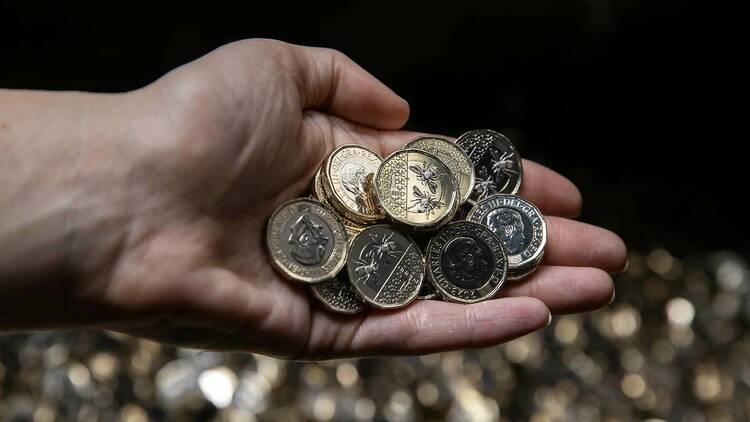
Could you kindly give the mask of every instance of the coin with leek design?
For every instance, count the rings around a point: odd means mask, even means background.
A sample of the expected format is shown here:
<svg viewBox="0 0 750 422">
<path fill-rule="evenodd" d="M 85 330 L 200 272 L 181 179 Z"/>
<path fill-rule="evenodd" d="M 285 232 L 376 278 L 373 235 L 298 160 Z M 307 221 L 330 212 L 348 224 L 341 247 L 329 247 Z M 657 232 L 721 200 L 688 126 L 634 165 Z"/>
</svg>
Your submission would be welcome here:
<svg viewBox="0 0 750 422">
<path fill-rule="evenodd" d="M 443 298 L 450 301 L 464 303 L 474 303 L 494 297 L 505 281 L 507 274 L 507 261 L 504 249 L 499 238 L 484 225 L 463 221 L 447 224 L 429 243 L 426 263 L 428 275 Z"/>
<path fill-rule="evenodd" d="M 404 307 L 417 297 L 424 279 L 424 268 L 422 255 L 417 246 L 411 239 L 388 225 L 375 225 L 366 228 L 352 239 L 347 264 L 348 276 L 357 293 L 365 302 L 382 309 L 390 309 Z"/>
<path fill-rule="evenodd" d="M 367 307 L 365 303 L 359 298 L 349 280 L 347 271 L 344 269 L 334 277 L 311 286 L 314 296 L 328 309 L 337 313 L 354 314 L 364 311 Z"/>
<path fill-rule="evenodd" d="M 469 200 L 474 203 L 488 196 L 499 193 L 506 194 L 516 194 L 520 188 L 523 174 L 522 161 L 520 155 L 511 141 L 500 133 L 487 129 L 469 131 L 460 136 L 456 142 L 468 155 L 474 167 L 475 178 L 473 190 Z"/>
<path fill-rule="evenodd" d="M 456 213 L 458 192 L 454 178 L 449 169 L 436 156 L 423 151 L 406 149 L 395 152 L 384 160 L 377 173 L 375 181 L 375 189 L 377 197 L 387 216 L 399 224 L 406 225 L 414 229 L 422 229 L 438 226 L 451 218 Z"/>
<path fill-rule="evenodd" d="M 287 278 L 307 283 L 315 283 L 331 278 L 337 274 L 346 263 L 347 253 L 347 242 L 345 229 L 342 223 L 330 208 L 318 201 L 310 199 L 296 199 L 280 205 L 270 217 L 266 232 L 266 241 L 272 265 Z"/>
<path fill-rule="evenodd" d="M 474 184 L 474 169 L 473 164 L 464 150 L 454 142 L 445 138 L 433 136 L 421 136 L 408 143 L 403 149 L 415 149 L 428 152 L 440 159 L 448 168 L 454 176 L 458 190 L 458 205 L 465 203 L 471 194 Z"/>
<path fill-rule="evenodd" d="M 330 203 L 342 214 L 347 218 L 361 224 L 370 224 L 384 218 L 384 214 L 376 199 L 373 187 L 375 175 L 382 161 L 379 155 L 362 146 L 350 144 L 341 146 L 330 154 L 321 173 L 321 181 Z"/>
<path fill-rule="evenodd" d="M 502 241 L 508 257 L 509 271 L 515 274 L 522 273 L 531 266 L 538 264 L 546 246 L 546 224 L 544 218 L 538 208 L 523 198 L 513 195 L 494 195 L 481 200 L 470 212 L 466 220 L 481 224 L 491 229 Z"/>
</svg>

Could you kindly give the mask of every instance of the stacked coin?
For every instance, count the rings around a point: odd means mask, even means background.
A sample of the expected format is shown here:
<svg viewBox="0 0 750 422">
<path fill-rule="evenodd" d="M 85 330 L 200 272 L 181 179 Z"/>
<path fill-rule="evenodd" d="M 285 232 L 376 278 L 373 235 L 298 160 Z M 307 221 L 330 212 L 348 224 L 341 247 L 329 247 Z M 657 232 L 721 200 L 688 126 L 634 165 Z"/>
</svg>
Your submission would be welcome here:
<svg viewBox="0 0 750 422">
<path fill-rule="evenodd" d="M 531 274 L 541 262 L 546 242 L 546 228 L 543 216 L 533 204 L 516 195 L 521 185 L 523 171 L 520 155 L 508 137 L 492 130 L 473 130 L 462 135 L 456 142 L 438 136 L 422 136 L 385 158 L 360 145 L 344 145 L 334 150 L 319 167 L 312 182 L 310 199 L 299 199 L 283 204 L 270 218 L 266 237 L 272 263 L 286 278 L 310 284 L 314 296 L 331 311 L 352 314 L 368 308 L 392 309 L 405 306 L 415 299 L 441 299 L 464 303 L 472 303 L 494 297 L 506 280 L 516 280 Z M 464 203 L 473 204 L 473 209 L 463 208 Z"/>
</svg>

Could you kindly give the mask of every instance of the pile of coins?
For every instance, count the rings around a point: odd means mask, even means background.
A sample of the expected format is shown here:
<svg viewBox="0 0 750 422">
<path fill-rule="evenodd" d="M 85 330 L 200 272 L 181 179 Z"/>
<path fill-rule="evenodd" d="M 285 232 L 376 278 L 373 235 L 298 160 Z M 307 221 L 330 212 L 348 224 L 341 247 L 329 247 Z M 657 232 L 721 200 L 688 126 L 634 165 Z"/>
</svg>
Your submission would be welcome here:
<svg viewBox="0 0 750 422">
<path fill-rule="evenodd" d="M 363 311 L 369 305 L 383 310 L 404 307 L 415 299 L 441 299 L 463 303 L 472 303 L 493 298 L 507 280 L 517 280 L 531 274 L 541 262 L 546 242 L 546 227 L 544 217 L 533 204 L 516 194 L 521 186 L 523 171 L 521 157 L 512 142 L 500 133 L 486 129 L 467 132 L 454 141 L 434 136 L 419 137 L 384 159 L 374 152 L 360 145 L 343 145 L 332 152 L 322 164 L 313 179 L 310 198 L 299 198 L 283 204 L 269 218 L 266 239 L 272 263 L 285 278 L 310 284 L 314 295 L 330 310 L 351 314 Z"/>
</svg>

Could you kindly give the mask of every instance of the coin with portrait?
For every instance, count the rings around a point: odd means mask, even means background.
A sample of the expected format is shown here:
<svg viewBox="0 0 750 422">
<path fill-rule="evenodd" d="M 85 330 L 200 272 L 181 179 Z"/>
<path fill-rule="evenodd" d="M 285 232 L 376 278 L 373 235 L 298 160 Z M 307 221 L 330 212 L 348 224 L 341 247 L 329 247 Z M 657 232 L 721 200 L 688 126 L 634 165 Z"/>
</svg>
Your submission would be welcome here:
<svg viewBox="0 0 750 422">
<path fill-rule="evenodd" d="M 464 150 L 454 142 L 445 138 L 434 136 L 421 136 L 408 143 L 403 149 L 415 149 L 427 152 L 437 157 L 448 167 L 455 179 L 458 190 L 458 206 L 467 201 L 472 192 L 474 184 L 474 169 L 473 164 Z"/>
<path fill-rule="evenodd" d="M 499 193 L 504 194 L 516 194 L 520 188 L 523 174 L 522 161 L 520 155 L 511 141 L 503 135 L 495 131 L 487 129 L 468 131 L 460 136 L 456 142 L 467 154 L 473 165 L 475 175 L 474 186 L 469 201 L 476 202 L 488 196 Z"/>
<path fill-rule="evenodd" d="M 333 206 L 347 218 L 361 224 L 370 224 L 384 218 L 383 212 L 377 201 L 374 191 L 374 177 L 382 161 L 376 153 L 360 145 L 348 144 L 339 147 L 330 154 L 320 175 L 321 181 L 328 199 Z"/>
<path fill-rule="evenodd" d="M 316 199 L 329 206 L 336 212 L 338 213 L 337 215 L 344 225 L 348 236 L 352 236 L 355 235 L 365 227 L 363 225 L 348 218 L 344 215 L 339 213 L 336 208 L 332 205 L 328 199 L 323 186 L 323 175 L 324 167 L 322 164 L 318 169 L 313 179 L 313 183 L 311 188 L 312 198 Z"/>
<path fill-rule="evenodd" d="M 365 302 L 382 309 L 391 309 L 405 306 L 416 298 L 422 285 L 424 277 L 423 259 L 418 247 L 412 240 L 389 225 L 374 225 L 366 228 L 352 239 L 347 264 L 348 276 L 357 293 Z"/>
<path fill-rule="evenodd" d="M 507 260 L 501 240 L 485 226 L 467 221 L 449 223 L 429 242 L 426 263 L 429 278 L 442 296 L 447 300 L 464 303 L 472 303 L 492 298 L 504 283 L 507 273 Z"/>
<path fill-rule="evenodd" d="M 310 286 L 313 294 L 326 308 L 337 313 L 354 314 L 364 311 L 367 307 L 365 303 L 359 298 L 349 280 L 346 269 L 342 269 L 335 277 Z"/>
<path fill-rule="evenodd" d="M 342 223 L 330 208 L 317 200 L 301 198 L 287 202 L 278 207 L 270 217 L 266 231 L 266 241 L 272 264 L 285 276 L 290 279 L 308 283 L 313 283 L 328 279 L 337 274 L 345 264 L 347 255 L 347 243 L 345 229 Z"/>
<path fill-rule="evenodd" d="M 376 174 L 375 187 L 377 198 L 388 217 L 397 223 L 416 229 L 435 227 L 449 220 L 456 213 L 458 193 L 454 177 L 444 163 L 432 154 L 417 150 L 408 149 L 395 152 L 384 160 Z"/>
<path fill-rule="evenodd" d="M 546 224 L 544 218 L 538 208 L 523 198 L 515 195 L 494 195 L 481 200 L 470 212 L 466 220 L 484 225 L 492 230 L 502 241 L 507 253 L 509 270 L 515 273 L 527 268 L 534 263 L 538 264 L 546 244 Z"/>
</svg>

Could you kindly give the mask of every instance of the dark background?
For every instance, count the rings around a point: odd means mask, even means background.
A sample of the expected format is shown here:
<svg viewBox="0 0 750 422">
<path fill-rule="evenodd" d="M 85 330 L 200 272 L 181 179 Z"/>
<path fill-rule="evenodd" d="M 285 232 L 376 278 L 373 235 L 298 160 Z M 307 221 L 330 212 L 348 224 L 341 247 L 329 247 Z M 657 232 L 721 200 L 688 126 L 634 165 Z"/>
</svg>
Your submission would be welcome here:
<svg viewBox="0 0 750 422">
<path fill-rule="evenodd" d="M 460 2 L 449 7 L 405 2 L 389 5 L 378 2 L 349 3 L 336 6 L 328 2 L 222 5 L 214 2 L 175 6 L 141 7 L 128 3 L 22 5 L 0 4 L 0 87 L 17 88 L 122 91 L 146 85 L 162 74 L 225 43 L 249 37 L 269 37 L 302 44 L 325 46 L 343 51 L 411 102 L 412 116 L 406 128 L 455 136 L 473 128 L 493 128 L 505 133 L 517 143 L 523 155 L 554 168 L 574 180 L 584 193 L 584 219 L 620 232 L 631 247 L 642 250 L 660 246 L 682 255 L 717 249 L 733 249 L 746 255 L 749 249 L 744 234 L 745 163 L 740 152 L 746 136 L 733 128 L 743 103 L 739 90 L 739 69 L 732 61 L 747 52 L 731 43 L 738 38 L 731 10 L 708 10 L 713 3 L 698 5 L 674 1 L 559 0 L 555 1 Z"/>
</svg>

